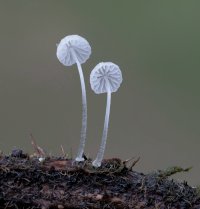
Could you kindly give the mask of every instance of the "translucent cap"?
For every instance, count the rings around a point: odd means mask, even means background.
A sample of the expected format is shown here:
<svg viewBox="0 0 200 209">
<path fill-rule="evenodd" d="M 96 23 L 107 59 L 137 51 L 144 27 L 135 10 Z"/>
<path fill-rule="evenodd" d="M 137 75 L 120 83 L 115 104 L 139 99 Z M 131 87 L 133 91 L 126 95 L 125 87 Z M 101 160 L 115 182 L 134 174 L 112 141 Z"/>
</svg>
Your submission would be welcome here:
<svg viewBox="0 0 200 209">
<path fill-rule="evenodd" d="M 112 92 L 116 92 L 120 86 L 122 82 L 122 74 L 120 69 L 119 66 L 111 62 L 101 62 L 93 69 L 90 75 L 90 82 L 92 90 L 97 94 L 106 93 L 107 93 L 108 89 L 107 85 L 109 85 L 110 91 Z"/>
<path fill-rule="evenodd" d="M 77 58 L 77 59 L 81 64 L 86 62 L 89 57 L 91 53 L 91 48 L 87 40 L 84 38 L 78 35 L 71 35 L 64 37 L 60 42 L 57 47 L 57 52 L 56 54 L 58 59 L 62 64 L 66 66 L 70 66 L 76 63 L 76 59 L 74 58 L 73 53 Z"/>
</svg>

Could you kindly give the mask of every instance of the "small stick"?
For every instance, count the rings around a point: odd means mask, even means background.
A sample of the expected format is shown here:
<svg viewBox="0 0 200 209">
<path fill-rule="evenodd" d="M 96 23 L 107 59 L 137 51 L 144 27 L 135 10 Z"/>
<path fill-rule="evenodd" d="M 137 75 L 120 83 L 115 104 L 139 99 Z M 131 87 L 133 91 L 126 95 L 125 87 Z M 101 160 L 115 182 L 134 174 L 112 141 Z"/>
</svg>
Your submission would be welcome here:
<svg viewBox="0 0 200 209">
<path fill-rule="evenodd" d="M 46 157 L 46 154 L 44 150 L 40 147 L 38 146 L 34 137 L 32 133 L 30 133 L 31 143 L 36 153 L 36 155 L 44 157 L 45 155 Z"/>
<path fill-rule="evenodd" d="M 66 157 L 66 154 L 62 145 L 60 146 L 61 148 L 61 152 L 64 158 Z"/>
<path fill-rule="evenodd" d="M 134 159 L 136 157 L 131 157 L 133 158 L 130 158 L 122 162 L 124 165 L 128 165 L 126 164 L 128 163 Z"/>
<path fill-rule="evenodd" d="M 140 158 L 139 156 L 132 164 L 129 168 L 129 170 L 133 170 L 131 169 L 139 162 Z"/>
</svg>

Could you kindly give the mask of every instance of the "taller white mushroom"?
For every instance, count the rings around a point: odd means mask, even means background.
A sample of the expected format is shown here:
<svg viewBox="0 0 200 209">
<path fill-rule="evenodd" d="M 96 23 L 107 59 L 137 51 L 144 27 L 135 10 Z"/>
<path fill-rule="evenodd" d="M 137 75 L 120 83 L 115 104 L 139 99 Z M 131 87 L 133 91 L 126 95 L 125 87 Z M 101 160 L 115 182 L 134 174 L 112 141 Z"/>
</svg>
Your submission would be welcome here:
<svg viewBox="0 0 200 209">
<path fill-rule="evenodd" d="M 97 65 L 92 71 L 90 77 L 90 82 L 92 90 L 97 94 L 106 93 L 107 93 L 107 102 L 105 118 L 104 127 L 101 144 L 96 158 L 92 163 L 94 167 L 100 167 L 103 159 L 106 143 L 108 130 L 109 120 L 111 101 L 111 93 L 116 92 L 120 86 L 122 82 L 122 74 L 120 68 L 115 64 L 111 62 L 102 62 Z"/>
<path fill-rule="evenodd" d="M 71 35 L 67 36 L 61 40 L 57 47 L 57 52 L 56 54 L 58 59 L 63 65 L 68 66 L 75 64 L 77 65 L 80 78 L 82 93 L 82 125 L 80 143 L 77 155 L 75 159 L 77 161 L 84 161 L 83 155 L 85 146 L 87 127 L 87 105 L 86 94 L 85 83 L 82 69 L 81 64 L 85 63 L 89 57 L 91 53 L 91 48 L 87 40 L 80 36 L 76 35 Z"/>
</svg>

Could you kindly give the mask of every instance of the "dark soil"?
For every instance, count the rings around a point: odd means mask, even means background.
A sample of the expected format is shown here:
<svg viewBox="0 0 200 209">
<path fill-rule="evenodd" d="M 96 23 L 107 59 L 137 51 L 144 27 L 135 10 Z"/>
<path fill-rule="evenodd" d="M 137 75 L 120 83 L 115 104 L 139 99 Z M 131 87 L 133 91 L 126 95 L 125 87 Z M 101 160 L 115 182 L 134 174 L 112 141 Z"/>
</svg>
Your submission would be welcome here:
<svg viewBox="0 0 200 209">
<path fill-rule="evenodd" d="M 65 208 L 78 209 L 129 209 L 129 208 L 136 209 L 142 208 L 149 209 L 200 209 L 200 198 L 196 189 L 189 186 L 186 182 L 182 183 L 169 179 L 169 176 L 176 172 L 185 170 L 176 167 L 166 171 L 160 171 L 148 174 L 132 171 L 132 167 L 127 165 L 119 159 L 114 159 L 104 160 L 101 168 L 96 169 L 92 167 L 91 160 L 87 160 L 83 163 L 78 164 L 69 159 L 62 158 L 48 157 L 41 163 L 37 157 L 31 157 L 23 153 L 19 150 L 14 150 L 10 156 L 0 156 L 0 208 L 17 208 L 21 209 L 26 208 L 33 209 L 40 208 L 44 209 L 51 208 L 56 208 L 61 209 Z"/>
</svg>

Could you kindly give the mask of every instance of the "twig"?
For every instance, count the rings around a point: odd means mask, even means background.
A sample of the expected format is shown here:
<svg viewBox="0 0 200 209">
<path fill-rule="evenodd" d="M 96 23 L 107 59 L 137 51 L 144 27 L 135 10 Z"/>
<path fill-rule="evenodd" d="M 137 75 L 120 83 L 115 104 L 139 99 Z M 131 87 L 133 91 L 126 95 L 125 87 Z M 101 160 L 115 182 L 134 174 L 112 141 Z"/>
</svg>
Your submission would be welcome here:
<svg viewBox="0 0 200 209">
<path fill-rule="evenodd" d="M 34 137 L 32 133 L 30 133 L 31 143 L 35 151 L 37 156 L 41 157 L 45 157 L 46 155 L 45 151 L 40 147 L 38 146 Z"/>
</svg>

